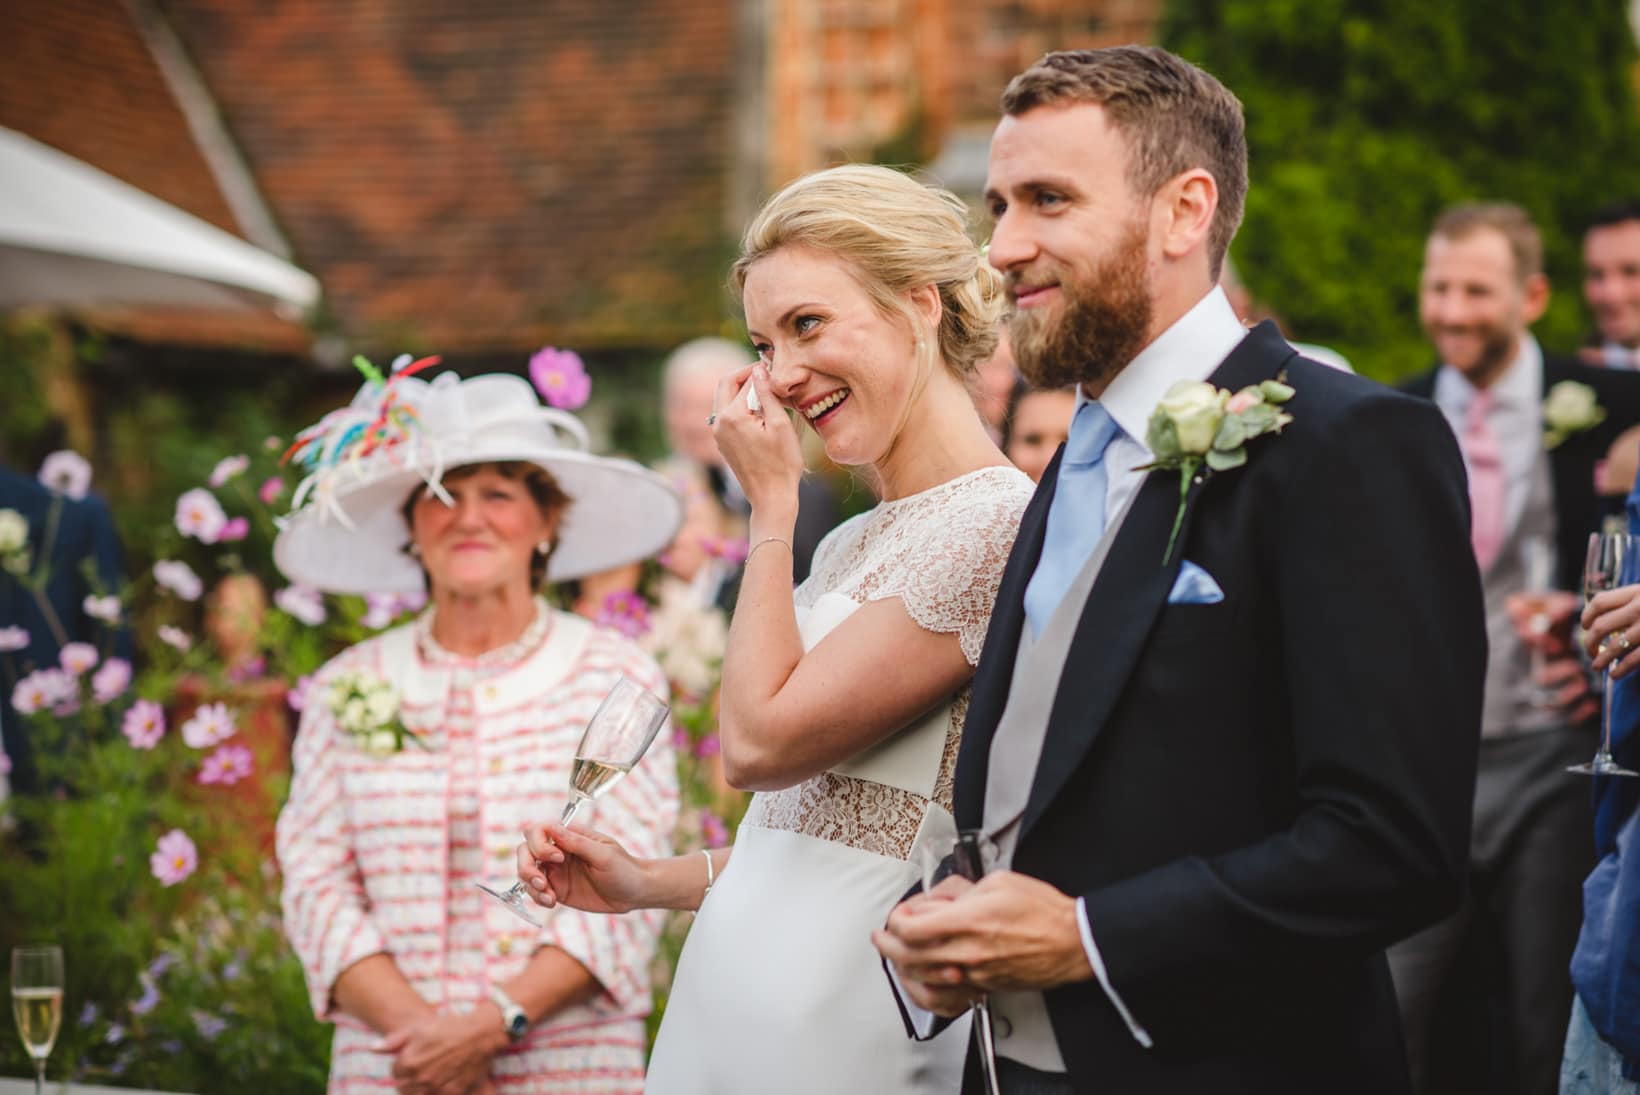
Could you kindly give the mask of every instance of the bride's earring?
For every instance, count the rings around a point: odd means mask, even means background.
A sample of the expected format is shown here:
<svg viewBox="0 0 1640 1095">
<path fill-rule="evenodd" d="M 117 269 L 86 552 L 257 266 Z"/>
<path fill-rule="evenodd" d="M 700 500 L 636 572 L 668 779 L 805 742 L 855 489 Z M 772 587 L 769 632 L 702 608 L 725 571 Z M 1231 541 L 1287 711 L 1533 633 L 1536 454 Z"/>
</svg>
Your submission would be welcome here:
<svg viewBox="0 0 1640 1095">
<path fill-rule="evenodd" d="M 543 555 L 551 554 L 550 553 L 554 545 L 552 540 L 548 539 L 544 539 L 536 544 L 536 551 Z"/>
</svg>

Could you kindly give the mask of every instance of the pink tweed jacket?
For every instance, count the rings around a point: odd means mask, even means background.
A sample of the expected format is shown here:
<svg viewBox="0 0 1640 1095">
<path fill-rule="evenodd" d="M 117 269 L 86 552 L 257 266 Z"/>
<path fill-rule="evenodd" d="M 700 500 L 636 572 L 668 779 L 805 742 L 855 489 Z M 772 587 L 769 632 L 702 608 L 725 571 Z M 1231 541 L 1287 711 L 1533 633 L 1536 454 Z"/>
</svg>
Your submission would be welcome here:
<svg viewBox="0 0 1640 1095">
<path fill-rule="evenodd" d="M 489 984 L 517 976 L 538 947 L 556 946 L 583 964 L 605 989 L 591 1001 L 549 1016 L 493 1063 L 492 1079 L 500 1092 L 633 1092 L 642 1088 L 644 1017 L 650 1010 L 649 969 L 662 919 L 655 911 L 614 917 L 556 908 L 539 933 L 482 893 L 469 902 L 467 875 L 514 881 L 514 854 L 524 822 L 556 815 L 565 800 L 570 763 L 584 726 L 619 673 L 665 697 L 666 681 L 652 660 L 626 639 L 568 614 L 552 612 L 545 637 L 516 663 L 481 674 L 426 657 L 411 624 L 347 649 L 320 672 L 296 739 L 290 797 L 277 823 L 286 930 L 305 970 L 316 1015 L 334 1023 L 331 1091 L 391 1091 L 391 1057 L 368 1051 L 377 1034 L 333 1006 L 332 987 L 346 968 L 373 954 L 387 953 L 423 998 L 440 1010 L 466 1010 L 487 998 Z M 667 855 L 680 801 L 669 732 L 664 729 L 645 759 L 583 818 L 642 857 Z M 323 698 L 326 678 L 343 669 L 369 671 L 396 685 L 405 724 L 428 744 L 383 758 L 367 754 L 339 729 Z M 471 789 L 476 779 L 480 849 L 451 844 L 450 809 L 453 783 Z M 482 930 L 455 930 L 451 915 L 482 919 Z"/>
</svg>

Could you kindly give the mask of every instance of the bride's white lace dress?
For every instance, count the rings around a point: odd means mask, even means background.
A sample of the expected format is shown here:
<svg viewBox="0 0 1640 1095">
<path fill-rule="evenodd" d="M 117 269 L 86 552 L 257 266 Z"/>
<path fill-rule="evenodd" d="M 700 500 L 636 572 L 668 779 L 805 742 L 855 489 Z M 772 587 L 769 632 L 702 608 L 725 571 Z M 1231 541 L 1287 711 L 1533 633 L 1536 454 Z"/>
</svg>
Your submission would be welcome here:
<svg viewBox="0 0 1640 1095">
<path fill-rule="evenodd" d="M 656 1095 L 764 1095 L 950 1092 L 958 1090 L 967 1039 L 966 1020 L 928 1043 L 908 1040 L 870 936 L 918 877 L 913 850 L 920 841 L 950 842 L 952 780 L 969 689 L 965 685 L 948 701 L 878 745 L 794 787 L 754 796 L 729 862 L 690 929 L 652 1059 L 646 1091 Z M 981 469 L 912 496 L 885 503 L 835 529 L 817 549 L 811 576 L 794 594 L 805 650 L 867 602 L 898 597 L 913 621 L 931 631 L 956 634 L 970 665 L 978 660 L 1001 575 L 1033 483 L 1012 467 Z M 836 698 L 838 703 L 870 703 L 875 680 L 860 680 Z"/>
</svg>

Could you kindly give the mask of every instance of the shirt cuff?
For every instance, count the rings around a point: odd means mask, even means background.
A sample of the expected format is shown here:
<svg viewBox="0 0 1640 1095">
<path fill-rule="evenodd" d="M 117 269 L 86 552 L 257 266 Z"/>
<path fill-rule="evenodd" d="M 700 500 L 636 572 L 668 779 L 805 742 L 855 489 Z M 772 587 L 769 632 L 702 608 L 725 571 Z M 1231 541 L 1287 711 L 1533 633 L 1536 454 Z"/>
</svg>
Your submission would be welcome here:
<svg viewBox="0 0 1640 1095">
<path fill-rule="evenodd" d="M 906 991 L 891 963 L 884 963 L 885 968 L 894 990 L 918 1039 L 932 1038 L 939 1016 L 917 1005 Z"/>
<path fill-rule="evenodd" d="M 1094 939 L 1089 922 L 1084 898 L 1078 897 L 1077 902 L 1077 921 L 1084 952 L 1098 982 L 1113 1006 L 1128 1028 L 1135 1041 L 1144 1048 L 1152 1048 L 1153 1041 L 1150 1035 L 1136 1020 L 1111 983 L 1099 949 Z"/>
</svg>

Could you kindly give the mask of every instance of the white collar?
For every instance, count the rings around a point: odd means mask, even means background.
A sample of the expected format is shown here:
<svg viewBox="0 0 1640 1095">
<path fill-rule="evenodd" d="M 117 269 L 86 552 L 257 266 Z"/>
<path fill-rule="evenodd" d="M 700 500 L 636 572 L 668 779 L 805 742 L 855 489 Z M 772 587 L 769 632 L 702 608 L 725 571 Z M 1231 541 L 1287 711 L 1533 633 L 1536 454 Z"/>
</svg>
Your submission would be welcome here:
<svg viewBox="0 0 1640 1095">
<path fill-rule="evenodd" d="M 1203 298 L 1148 345 L 1114 377 L 1098 400 L 1126 435 L 1144 445 L 1152 412 L 1170 387 L 1180 380 L 1206 380 L 1247 334 L 1222 289 L 1215 285 Z M 1090 399 L 1080 384 L 1077 389 L 1077 408 Z"/>
</svg>

